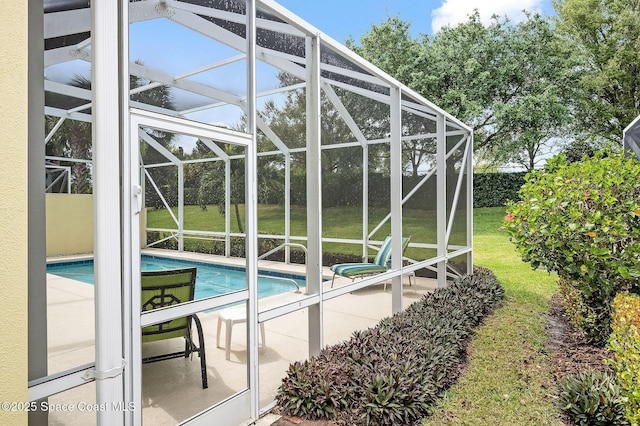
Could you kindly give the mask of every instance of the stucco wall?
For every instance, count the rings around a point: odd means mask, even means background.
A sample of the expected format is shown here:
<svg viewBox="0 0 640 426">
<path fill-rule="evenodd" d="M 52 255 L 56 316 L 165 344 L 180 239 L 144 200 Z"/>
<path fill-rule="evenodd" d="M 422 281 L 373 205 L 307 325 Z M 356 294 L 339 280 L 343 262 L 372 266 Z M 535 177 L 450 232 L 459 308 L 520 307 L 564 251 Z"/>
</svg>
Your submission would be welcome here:
<svg viewBox="0 0 640 426">
<path fill-rule="evenodd" d="M 46 256 L 51 257 L 78 254 L 93 253 L 93 196 L 82 194 L 46 194 L 46 233 L 47 241 Z M 144 230 L 146 225 L 146 211 L 144 208 L 140 214 L 140 240 L 142 249 L 146 246 L 146 234 Z"/>
<path fill-rule="evenodd" d="M 46 194 L 46 212 L 47 256 L 55 256 L 88 253 L 93 253 L 93 196 L 77 194 Z"/>
<path fill-rule="evenodd" d="M 27 383 L 28 377 L 27 356 L 28 236 L 28 154 L 28 102 L 27 97 L 28 5 L 26 1 L 3 2 L 3 15 L 7 17 L 0 26 L 0 72 L 0 92 L 2 96 L 0 103 L 0 145 L 3 149 L 3 157 L 0 168 L 0 226 L 3 231 L 0 240 L 0 274 L 1 278 L 0 293 L 0 338 L 2 345 L 0 352 L 0 401 L 27 401 Z M 27 413 L 0 410 L 0 424 L 6 425 L 27 424 Z"/>
</svg>

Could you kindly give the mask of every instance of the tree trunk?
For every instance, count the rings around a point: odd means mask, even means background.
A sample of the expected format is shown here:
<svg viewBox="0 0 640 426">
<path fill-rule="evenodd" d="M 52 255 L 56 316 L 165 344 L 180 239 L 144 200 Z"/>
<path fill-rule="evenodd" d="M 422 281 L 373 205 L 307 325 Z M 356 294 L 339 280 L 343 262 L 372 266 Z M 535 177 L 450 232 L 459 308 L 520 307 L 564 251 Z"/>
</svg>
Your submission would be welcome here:
<svg viewBox="0 0 640 426">
<path fill-rule="evenodd" d="M 238 227 L 239 233 L 244 233 L 242 223 L 239 210 L 239 207 L 237 203 L 234 203 L 235 210 L 237 223 Z"/>
</svg>

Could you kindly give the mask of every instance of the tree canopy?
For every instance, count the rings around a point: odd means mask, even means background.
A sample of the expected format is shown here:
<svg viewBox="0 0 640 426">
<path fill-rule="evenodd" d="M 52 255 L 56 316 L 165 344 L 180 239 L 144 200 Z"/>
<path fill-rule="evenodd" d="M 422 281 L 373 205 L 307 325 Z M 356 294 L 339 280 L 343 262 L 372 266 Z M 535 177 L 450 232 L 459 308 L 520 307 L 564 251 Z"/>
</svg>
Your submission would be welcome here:
<svg viewBox="0 0 640 426">
<path fill-rule="evenodd" d="M 410 24 L 393 16 L 378 25 L 373 25 L 370 31 L 362 36 L 358 45 L 353 39 L 348 42 L 349 46 L 358 53 L 453 115 L 474 127 L 475 147 L 504 162 L 512 161 L 531 169 L 545 144 L 558 140 L 571 119 L 570 108 L 574 75 L 571 71 L 573 58 L 566 43 L 556 37 L 549 20 L 538 14 L 528 14 L 525 21 L 517 24 L 495 17 L 489 25 L 484 26 L 477 11 L 466 22 L 453 27 L 444 27 L 434 35 L 423 35 L 415 39 L 409 32 Z"/>
<path fill-rule="evenodd" d="M 580 68 L 576 70 L 580 78 L 579 85 L 581 90 L 576 115 L 577 130 L 584 132 L 593 138 L 602 138 L 621 144 L 623 129 L 640 114 L 640 50 L 638 46 L 640 42 L 640 3 L 634 0 L 555 0 L 554 7 L 557 12 L 557 25 L 558 33 L 571 43 L 576 60 L 580 62 Z"/>
</svg>

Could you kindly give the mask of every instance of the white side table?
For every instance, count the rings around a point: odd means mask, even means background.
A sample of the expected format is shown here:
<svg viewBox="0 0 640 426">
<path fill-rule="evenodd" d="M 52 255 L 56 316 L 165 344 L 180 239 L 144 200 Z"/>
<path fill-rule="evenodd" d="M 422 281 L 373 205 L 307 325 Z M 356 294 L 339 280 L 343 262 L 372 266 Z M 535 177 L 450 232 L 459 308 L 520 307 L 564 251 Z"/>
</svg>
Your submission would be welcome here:
<svg viewBox="0 0 640 426">
<path fill-rule="evenodd" d="M 217 333 L 216 339 L 217 347 L 220 348 L 220 338 L 222 322 L 225 322 L 225 356 L 226 360 L 230 360 L 230 353 L 232 329 L 235 324 L 246 323 L 246 311 L 244 307 L 239 307 L 237 308 L 230 308 L 218 312 Z M 259 323 L 263 349 L 265 346 L 265 334 L 264 323 Z"/>
</svg>

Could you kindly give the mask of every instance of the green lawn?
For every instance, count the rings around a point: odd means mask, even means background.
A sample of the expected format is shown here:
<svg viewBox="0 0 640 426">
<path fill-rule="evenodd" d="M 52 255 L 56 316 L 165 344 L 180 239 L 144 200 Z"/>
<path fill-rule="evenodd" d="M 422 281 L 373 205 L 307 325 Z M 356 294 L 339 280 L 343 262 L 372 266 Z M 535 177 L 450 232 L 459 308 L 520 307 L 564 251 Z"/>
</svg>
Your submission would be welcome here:
<svg viewBox="0 0 640 426">
<path fill-rule="evenodd" d="M 548 397 L 556 391 L 549 387 L 551 373 L 545 348 L 546 334 L 545 328 L 550 296 L 556 291 L 557 277 L 538 271 L 532 271 L 528 264 L 523 263 L 506 235 L 498 230 L 505 210 L 498 208 L 482 208 L 474 211 L 474 263 L 491 269 L 506 290 L 506 299 L 502 306 L 480 326 L 471 342 L 468 369 L 459 382 L 446 393 L 443 401 L 434 414 L 423 426 L 452 425 L 559 425 L 558 411 L 554 405 L 555 399 Z"/>
<path fill-rule="evenodd" d="M 506 301 L 480 326 L 471 342 L 468 368 L 461 380 L 448 391 L 432 417 L 423 426 L 448 425 L 544 425 L 559 424 L 554 399 L 549 397 L 556 390 L 547 387 L 551 381 L 545 346 L 546 334 L 545 328 L 550 296 L 556 291 L 556 277 L 543 272 L 531 270 L 528 264 L 523 263 L 505 234 L 499 231 L 504 213 L 503 208 L 483 208 L 474 210 L 474 263 L 492 270 L 506 290 Z M 361 209 L 345 207 L 328 209 L 323 212 L 323 233 L 324 237 L 361 238 Z M 403 231 L 418 242 L 435 242 L 435 213 L 406 209 L 403 213 Z M 187 229 L 224 230 L 224 222 L 216 206 L 209 206 L 206 212 L 195 206 L 186 206 L 185 211 L 185 225 Z M 259 229 L 261 233 L 284 233 L 284 209 L 280 206 L 261 206 L 259 208 Z M 148 212 L 148 227 L 176 228 L 167 211 Z M 291 211 L 293 235 L 304 235 L 306 226 L 305 209 L 294 207 Z M 359 254 L 359 247 L 348 245 L 324 244 L 324 251 L 339 251 Z M 372 209 L 369 214 L 370 227 L 375 226 L 388 212 L 382 209 Z M 416 258 L 430 256 L 424 250 L 408 249 L 406 255 Z M 375 236 L 381 239 L 391 231 L 387 223 Z M 464 234 L 454 228 L 453 238 L 464 238 Z M 238 229 L 232 220 L 233 231 Z"/>
<path fill-rule="evenodd" d="M 323 236 L 327 238 L 362 239 L 362 212 L 360 207 L 342 207 L 323 210 Z M 403 231 L 406 236 L 410 236 L 413 242 L 436 243 L 436 217 L 434 211 L 403 209 Z M 189 230 L 215 231 L 224 232 L 224 216 L 220 214 L 217 206 L 209 206 L 204 211 L 198 206 L 185 206 L 184 220 L 185 228 Z M 258 205 L 258 229 L 261 234 L 284 234 L 284 207 L 275 205 Z M 147 225 L 151 228 L 177 229 L 177 226 L 166 209 L 155 210 L 149 209 L 147 213 Z M 291 234 L 295 236 L 306 236 L 306 211 L 303 207 L 291 206 Z M 361 254 L 361 247 L 357 245 L 326 243 L 322 246 L 325 252 L 338 252 L 354 254 Z M 456 218 L 452 233 L 452 243 L 466 243 L 463 227 L 465 217 Z M 369 211 L 369 230 L 373 229 L 388 213 L 388 209 L 372 208 Z M 424 259 L 435 256 L 434 250 L 411 248 L 405 253 L 409 258 Z M 382 240 L 390 233 L 390 223 L 388 220 L 372 238 Z M 232 214 L 231 232 L 239 232 L 234 213 Z M 244 206 L 240 205 L 241 220 L 244 224 Z M 192 244 L 203 244 L 200 240 Z M 177 217 L 177 209 L 173 210 Z"/>
</svg>

